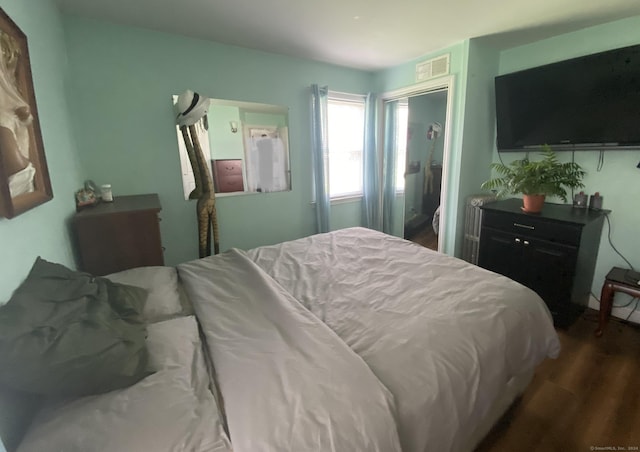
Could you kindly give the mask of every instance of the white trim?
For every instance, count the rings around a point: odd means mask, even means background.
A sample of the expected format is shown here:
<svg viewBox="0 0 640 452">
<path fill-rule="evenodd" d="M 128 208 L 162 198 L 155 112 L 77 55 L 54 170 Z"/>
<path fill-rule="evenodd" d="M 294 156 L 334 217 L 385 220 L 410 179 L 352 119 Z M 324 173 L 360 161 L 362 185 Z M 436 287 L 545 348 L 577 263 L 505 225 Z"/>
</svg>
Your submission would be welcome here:
<svg viewBox="0 0 640 452">
<path fill-rule="evenodd" d="M 430 80 L 403 88 L 383 93 L 380 98 L 383 106 L 385 102 L 396 100 L 406 97 L 411 97 L 435 92 L 443 90 L 447 90 L 447 100 L 445 126 L 443 160 L 443 167 L 440 200 L 440 208 L 441 212 L 439 220 L 438 251 L 444 253 L 444 249 L 446 230 L 444 226 L 445 219 L 449 218 L 448 205 L 448 190 L 450 174 L 452 122 L 455 75 L 450 75 L 445 77 Z M 384 137 L 383 135 L 381 140 L 379 140 L 380 151 L 380 155 L 383 155 Z M 384 126 L 384 114 L 380 114 L 381 122 Z M 381 127 L 382 133 L 384 135 L 384 127 Z M 451 250 L 452 256 L 455 250 Z"/>
<path fill-rule="evenodd" d="M 353 195 L 347 195 L 338 197 L 330 198 L 330 205 L 338 204 L 342 204 L 360 202 L 363 198 L 363 194 L 355 194 Z M 310 202 L 310 205 L 314 206 L 318 203 L 315 200 Z"/>
<path fill-rule="evenodd" d="M 338 196 L 331 198 L 330 201 L 331 204 L 339 204 L 362 201 L 363 197 L 362 193 L 359 194 L 354 194 Z"/>
<path fill-rule="evenodd" d="M 362 94 L 350 93 L 328 90 L 327 97 L 330 99 L 353 101 L 362 102 L 364 103 L 366 99 L 366 94 Z"/>
<path fill-rule="evenodd" d="M 366 121 L 364 117 L 366 110 L 366 96 L 364 95 L 339 92 L 328 90 L 328 108 L 330 108 L 331 104 L 335 105 L 352 106 L 362 107 L 363 119 Z M 362 140 L 361 157 L 360 161 L 363 169 L 360 190 L 352 192 L 331 195 L 331 187 L 329 187 L 330 202 L 337 204 L 350 201 L 354 198 L 362 198 L 364 194 L 364 134 Z M 329 148 L 328 155 L 329 167 L 325 168 L 329 173 L 329 177 L 330 181 L 331 151 Z"/>
<path fill-rule="evenodd" d="M 288 115 L 289 113 L 289 107 L 287 106 L 242 101 L 221 99 L 210 98 L 210 103 L 213 105 L 228 106 L 232 106 L 251 113 L 278 113 Z"/>
<path fill-rule="evenodd" d="M 450 75 L 448 76 L 434 79 L 419 83 L 395 90 L 383 93 L 380 97 L 383 101 L 389 101 L 399 99 L 405 97 L 410 97 L 440 90 L 446 89 L 450 90 L 454 83 L 455 75 Z"/>
</svg>

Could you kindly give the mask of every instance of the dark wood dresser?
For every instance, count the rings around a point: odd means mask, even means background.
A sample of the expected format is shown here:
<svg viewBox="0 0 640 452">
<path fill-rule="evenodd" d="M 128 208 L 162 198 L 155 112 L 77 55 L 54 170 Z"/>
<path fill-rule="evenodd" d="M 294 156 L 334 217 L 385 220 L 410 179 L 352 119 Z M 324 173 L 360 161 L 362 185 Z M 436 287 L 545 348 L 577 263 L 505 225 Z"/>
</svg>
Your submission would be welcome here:
<svg viewBox="0 0 640 452">
<path fill-rule="evenodd" d="M 215 189 L 216 193 L 224 193 L 244 191 L 242 164 L 242 160 L 238 159 L 230 159 L 226 160 L 212 160 L 213 174 Z"/>
<path fill-rule="evenodd" d="M 609 212 L 575 208 L 571 205 L 546 203 L 541 214 L 525 214 L 521 209 L 522 199 L 508 199 L 482 205 L 483 215 L 480 239 L 478 265 L 511 278 L 536 291 L 547 304 L 557 326 L 568 326 L 588 304 L 605 214 Z"/>
<path fill-rule="evenodd" d="M 159 197 L 155 194 L 116 197 L 109 203 L 104 202 L 76 213 L 73 218 L 72 223 L 79 259 L 79 269 L 99 276 L 141 266 L 164 266 L 164 261 L 159 224 L 160 219 L 158 215 L 161 209 Z"/>
</svg>

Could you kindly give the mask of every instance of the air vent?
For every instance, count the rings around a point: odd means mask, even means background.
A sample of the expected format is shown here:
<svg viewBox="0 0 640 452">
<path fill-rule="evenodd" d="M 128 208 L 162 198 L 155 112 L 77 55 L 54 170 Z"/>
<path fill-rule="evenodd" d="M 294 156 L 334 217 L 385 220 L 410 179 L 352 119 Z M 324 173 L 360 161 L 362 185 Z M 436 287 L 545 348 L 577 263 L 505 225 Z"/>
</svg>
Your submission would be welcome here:
<svg viewBox="0 0 640 452">
<path fill-rule="evenodd" d="M 449 71 L 450 54 L 446 54 L 441 56 L 434 58 L 416 65 L 416 82 L 418 82 L 442 76 L 448 75 Z"/>
</svg>

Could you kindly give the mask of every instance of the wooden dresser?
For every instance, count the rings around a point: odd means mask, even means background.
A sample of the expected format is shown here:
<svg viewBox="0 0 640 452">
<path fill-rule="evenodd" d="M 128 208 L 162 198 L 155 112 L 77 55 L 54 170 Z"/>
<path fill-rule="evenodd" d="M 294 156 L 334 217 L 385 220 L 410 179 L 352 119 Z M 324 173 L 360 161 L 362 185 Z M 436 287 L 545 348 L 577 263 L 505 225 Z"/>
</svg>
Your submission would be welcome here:
<svg viewBox="0 0 640 452">
<path fill-rule="evenodd" d="M 480 239 L 478 265 L 511 278 L 536 291 L 547 304 L 557 326 L 567 326 L 588 304 L 605 214 L 609 212 L 575 208 L 571 205 L 546 203 L 541 214 L 526 214 L 521 211 L 522 199 L 508 199 L 482 205 L 483 214 Z"/>
<path fill-rule="evenodd" d="M 79 269 L 99 276 L 141 266 L 157 266 L 164 265 L 164 259 L 159 226 L 161 205 L 157 194 L 115 197 L 113 202 L 101 203 L 94 207 L 88 208 L 75 214 L 72 221 L 72 226 L 79 258 Z"/>
<path fill-rule="evenodd" d="M 217 193 L 241 192 L 244 191 L 243 177 L 242 164 L 242 160 L 238 159 L 228 159 L 226 160 L 212 160 L 213 174 L 215 189 Z"/>
</svg>

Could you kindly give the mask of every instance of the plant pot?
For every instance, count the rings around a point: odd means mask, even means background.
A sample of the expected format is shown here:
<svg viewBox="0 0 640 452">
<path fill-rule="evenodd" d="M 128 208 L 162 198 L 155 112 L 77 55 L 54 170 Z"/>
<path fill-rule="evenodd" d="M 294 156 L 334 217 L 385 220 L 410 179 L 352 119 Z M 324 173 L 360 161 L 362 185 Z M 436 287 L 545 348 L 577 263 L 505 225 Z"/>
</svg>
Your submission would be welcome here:
<svg viewBox="0 0 640 452">
<path fill-rule="evenodd" d="M 541 194 L 523 194 L 523 205 L 522 210 L 526 213 L 539 213 L 542 211 L 545 199 L 545 195 Z"/>
</svg>

